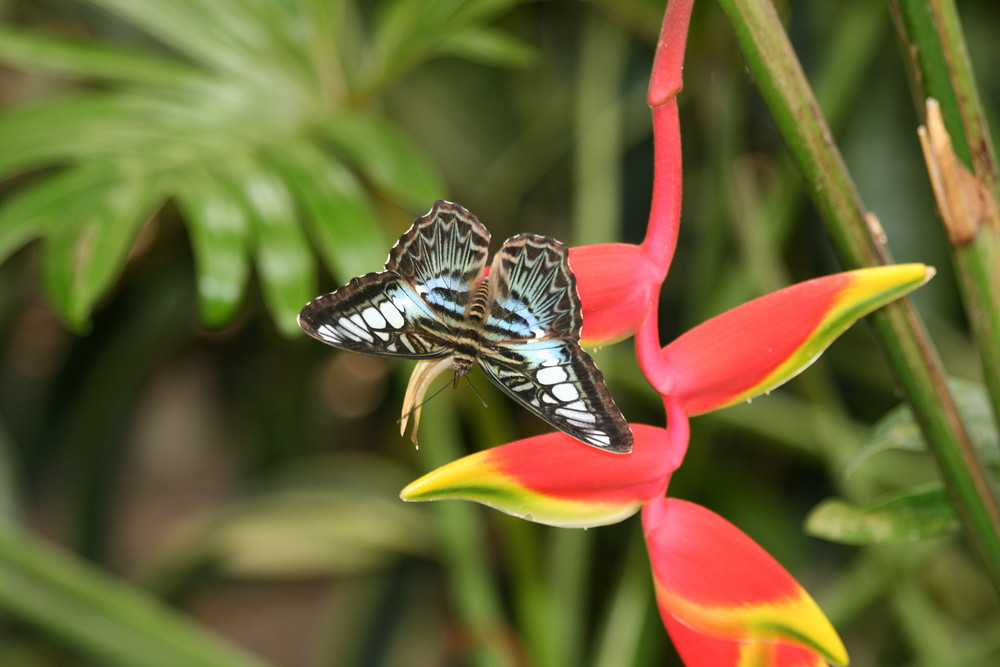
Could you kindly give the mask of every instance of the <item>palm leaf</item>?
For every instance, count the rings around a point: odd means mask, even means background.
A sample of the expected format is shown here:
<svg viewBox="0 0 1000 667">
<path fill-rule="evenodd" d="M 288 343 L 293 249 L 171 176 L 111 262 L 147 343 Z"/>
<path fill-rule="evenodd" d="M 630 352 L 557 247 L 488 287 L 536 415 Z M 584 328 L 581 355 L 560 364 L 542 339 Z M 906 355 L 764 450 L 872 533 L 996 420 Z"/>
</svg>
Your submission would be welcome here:
<svg viewBox="0 0 1000 667">
<path fill-rule="evenodd" d="M 202 322 L 208 327 L 221 327 L 234 316 L 244 295 L 250 266 L 247 248 L 249 227 L 246 210 L 228 191 L 206 172 L 201 179 L 187 179 L 178 184 L 175 199 L 179 208 L 189 223 L 190 236 L 196 265 L 200 314 Z"/>
<path fill-rule="evenodd" d="M 442 52 L 496 62 L 524 59 L 514 40 L 486 25 L 514 0 L 436 0 L 413 16 L 403 3 L 392 5 L 367 40 L 352 3 L 315 0 L 146 0 L 90 0 L 93 4 L 131 23 L 155 42 L 147 49 L 51 37 L 7 27 L 0 30 L 0 62 L 29 71 L 104 82 L 105 87 L 25 105 L 0 115 L 0 179 L 32 173 L 0 209 L 0 261 L 32 238 L 43 237 L 43 282 L 59 314 L 72 326 L 83 329 L 93 308 L 115 281 L 144 222 L 168 199 L 174 199 L 188 229 L 195 256 L 201 319 L 206 326 L 223 326 L 238 310 L 252 265 L 256 267 L 265 303 L 282 333 L 297 333 L 294 314 L 314 293 L 314 244 L 329 269 L 343 278 L 378 266 L 386 242 L 372 197 L 386 198 L 417 213 L 447 193 L 434 165 L 393 123 L 371 109 L 353 108 L 352 102 L 386 86 L 391 78 Z M 374 63 L 364 86 L 352 79 L 354 63 Z M 477 48 L 467 37 L 487 35 Z"/>
</svg>

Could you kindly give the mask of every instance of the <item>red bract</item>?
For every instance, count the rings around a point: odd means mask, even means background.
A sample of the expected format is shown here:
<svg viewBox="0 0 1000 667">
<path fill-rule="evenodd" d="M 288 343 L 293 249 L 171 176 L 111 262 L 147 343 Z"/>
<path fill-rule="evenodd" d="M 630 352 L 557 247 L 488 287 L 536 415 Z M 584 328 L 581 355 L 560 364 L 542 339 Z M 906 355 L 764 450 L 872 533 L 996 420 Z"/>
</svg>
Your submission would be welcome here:
<svg viewBox="0 0 1000 667">
<path fill-rule="evenodd" d="M 609 243 L 570 248 L 570 264 L 576 278 L 578 292 L 581 296 L 583 316 L 581 343 L 585 346 L 599 346 L 614 343 L 634 335 L 655 307 L 655 300 L 663 277 L 642 246 L 629 244 Z"/>
<path fill-rule="evenodd" d="M 689 667 L 731 664 L 816 664 L 816 657 L 840 664 L 847 663 L 846 650 L 829 622 L 803 588 L 764 550 L 734 526 L 710 511 L 692 503 L 675 499 L 661 498 L 644 506 L 642 517 L 660 611 L 680 653 Z M 746 660 L 751 655 L 756 656 L 756 661 Z"/>
<path fill-rule="evenodd" d="M 933 275 L 933 270 L 921 264 L 905 264 L 852 271 L 803 282 L 756 299 L 724 313 L 692 329 L 659 351 L 646 354 L 641 360 L 647 377 L 660 393 L 680 400 L 686 414 L 695 415 L 724 407 L 762 394 L 783 383 L 813 363 L 830 343 L 860 317 L 923 284 Z"/>
<path fill-rule="evenodd" d="M 589 447 L 562 433 L 552 433 L 508 443 L 461 458 L 431 472 L 407 486 L 400 495 L 405 500 L 461 499 L 474 501 L 535 522 L 564 527 L 589 527 L 617 522 L 635 513 L 646 503 L 664 495 L 671 475 L 684 454 L 664 428 L 633 424 L 634 441 L 632 454 L 625 456 Z"/>
</svg>

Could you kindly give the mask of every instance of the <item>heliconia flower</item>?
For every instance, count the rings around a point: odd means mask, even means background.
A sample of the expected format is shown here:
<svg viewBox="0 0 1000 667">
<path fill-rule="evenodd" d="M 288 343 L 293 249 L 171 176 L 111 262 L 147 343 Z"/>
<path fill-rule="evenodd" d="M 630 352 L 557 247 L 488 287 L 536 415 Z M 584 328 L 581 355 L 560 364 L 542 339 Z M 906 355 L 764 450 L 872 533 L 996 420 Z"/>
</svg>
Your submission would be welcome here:
<svg viewBox="0 0 1000 667">
<path fill-rule="evenodd" d="M 772 665 L 776 666 L 823 665 L 827 661 L 842 665 L 848 662 L 847 652 L 837 633 L 814 601 L 785 569 L 749 537 L 716 514 L 696 504 L 672 498 L 660 498 L 642 508 L 643 527 L 651 563 L 658 607 L 676 648 L 688 667 Z"/>
<path fill-rule="evenodd" d="M 624 456 L 585 445 L 564 433 L 551 433 L 520 440 L 481 451 L 444 465 L 408 485 L 399 495 L 406 501 L 457 499 L 474 501 L 531 521 L 562 527 L 588 527 L 615 523 L 635 513 L 644 504 L 664 495 L 671 474 L 679 464 L 684 450 L 676 447 L 666 429 L 639 424 L 631 426 L 635 439 L 631 454 Z"/>
<path fill-rule="evenodd" d="M 619 243 L 607 243 L 583 246 L 571 247 L 569 253 L 570 266 L 574 273 L 582 306 L 583 324 L 580 343 L 584 346 L 599 346 L 614 343 L 633 335 L 656 305 L 659 287 L 663 277 L 642 246 Z"/>
<path fill-rule="evenodd" d="M 723 313 L 685 333 L 657 353 L 640 354 L 640 363 L 647 378 L 661 394 L 680 401 L 687 415 L 699 414 L 731 405 L 764 393 L 790 379 L 810 365 L 831 342 L 859 318 L 922 285 L 934 275 L 934 269 L 921 264 L 904 264 L 855 270 L 803 282 L 761 297 Z"/>
</svg>

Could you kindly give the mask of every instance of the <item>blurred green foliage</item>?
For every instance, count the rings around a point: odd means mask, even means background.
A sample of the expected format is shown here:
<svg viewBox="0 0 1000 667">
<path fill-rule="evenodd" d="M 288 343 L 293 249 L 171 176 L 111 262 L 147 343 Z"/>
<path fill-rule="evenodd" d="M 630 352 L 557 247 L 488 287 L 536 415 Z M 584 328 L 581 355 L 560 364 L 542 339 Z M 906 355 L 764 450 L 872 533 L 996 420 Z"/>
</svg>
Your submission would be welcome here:
<svg viewBox="0 0 1000 667">
<path fill-rule="evenodd" d="M 475 211 L 499 239 L 522 230 L 550 234 L 572 243 L 640 239 L 648 210 L 651 148 L 644 92 L 662 11 L 659 0 L 523 3 L 512 0 L 144 0 L 6 2 L 0 36 L 0 197 L 0 665 L 203 665 L 678 664 L 655 612 L 637 521 L 584 533 L 543 528 L 462 503 L 405 507 L 395 497 L 402 486 L 432 464 L 544 428 L 474 377 L 490 408 L 464 389 L 427 406 L 418 453 L 395 427 L 406 366 L 340 353 L 294 336 L 296 312 L 310 297 L 381 265 L 392 239 L 437 198 L 447 196 Z M 921 451 L 884 451 L 843 475 L 866 445 L 866 431 L 897 402 L 888 371 L 865 327 L 855 327 L 805 374 L 769 397 L 695 420 L 690 451 L 670 490 L 727 516 L 779 559 L 828 611 L 858 665 L 979 665 L 1000 654 L 1000 608 L 973 555 L 954 537 L 856 548 L 807 537 L 801 526 L 812 508 L 833 494 L 848 498 L 860 523 L 886 494 L 934 479 L 935 471 Z M 716 6 L 703 2 L 695 8 L 680 102 L 685 156 L 685 201 L 680 246 L 665 287 L 661 329 L 668 338 L 737 303 L 796 281 L 837 270 L 814 213 Z M 933 263 L 941 273 L 915 296 L 952 374 L 979 381 L 915 135 L 916 119 L 885 6 L 853 0 L 781 4 L 786 25 L 868 207 L 879 215 L 897 260 Z M 660 425 L 664 418 L 624 343 L 596 354 L 628 419 Z M 960 7 L 988 114 L 1000 107 L 1000 76 L 991 68 L 1000 8 L 980 0 Z"/>
</svg>

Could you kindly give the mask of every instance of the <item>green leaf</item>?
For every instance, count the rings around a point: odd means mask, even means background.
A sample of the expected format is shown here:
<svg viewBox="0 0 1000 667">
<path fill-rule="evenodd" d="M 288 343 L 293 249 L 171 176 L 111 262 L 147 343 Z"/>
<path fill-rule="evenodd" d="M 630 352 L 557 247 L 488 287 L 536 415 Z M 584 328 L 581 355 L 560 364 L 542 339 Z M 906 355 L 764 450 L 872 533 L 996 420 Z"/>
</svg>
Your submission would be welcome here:
<svg viewBox="0 0 1000 667">
<path fill-rule="evenodd" d="M 63 165 L 75 162 L 86 154 L 95 141 L 103 141 L 114 127 L 129 118 L 120 98 L 110 95 L 81 95 L 23 107 L 0 116 L 0 173 L 0 178 L 6 178 L 19 173 L 54 163 Z"/>
<path fill-rule="evenodd" d="M 25 186 L 7 198 L 0 210 L 0 262 L 4 261 L 15 251 L 33 238 L 43 234 L 53 220 L 73 216 L 81 216 L 94 207 L 102 192 L 111 183 L 111 178 L 105 170 L 77 168 L 63 171 Z"/>
<path fill-rule="evenodd" d="M 15 448 L 4 421 L 0 419 L 0 523 L 9 522 L 14 520 L 22 515 L 19 498 L 21 490 L 19 480 L 21 474 Z"/>
<path fill-rule="evenodd" d="M 945 490 L 939 484 L 929 488 L 907 490 L 864 507 L 859 507 L 839 499 L 826 500 L 814 509 L 806 519 L 805 530 L 812 535 L 845 544 L 861 545 L 875 543 L 915 541 L 956 533 L 961 525 L 952 503 Z"/>
<path fill-rule="evenodd" d="M 205 327 L 214 328 L 223 326 L 234 316 L 243 298 L 249 273 L 248 245 L 250 224 L 244 206 L 224 187 L 207 174 L 200 178 L 190 178 L 179 181 L 176 202 L 186 221 L 195 259 L 200 318 Z"/>
<path fill-rule="evenodd" d="M 424 210 L 444 194 L 443 179 L 429 160 L 425 157 L 391 124 L 374 116 L 351 112 L 344 112 L 328 119 L 321 125 L 335 147 L 357 166 L 366 178 L 406 205 Z"/>
<path fill-rule="evenodd" d="M 169 0 L 150 0 L 140 3 L 129 0 L 89 0 L 94 4 L 129 21 L 166 45 L 191 58 L 211 67 L 230 73 L 244 73 L 250 71 L 254 62 L 265 68 L 270 54 L 266 49 L 270 45 L 266 33 L 268 26 L 260 24 L 247 15 L 238 2 L 227 0 L 174 2 Z"/>
<path fill-rule="evenodd" d="M 483 64 L 488 65 L 522 68 L 533 65 L 537 58 L 537 51 L 524 42 L 505 31 L 487 27 L 462 31 L 446 37 L 437 47 L 442 54 L 452 55 Z"/>
<path fill-rule="evenodd" d="M 957 378 L 950 378 L 948 384 L 973 443 L 985 463 L 994 467 L 1000 466 L 1000 436 L 995 425 L 988 395 L 984 385 Z M 894 450 L 925 452 L 927 448 L 923 434 L 908 405 L 900 405 L 888 413 L 874 426 L 868 439 L 862 448 L 847 464 L 844 474 L 851 474 L 861 465 L 880 452 Z"/>
<path fill-rule="evenodd" d="M 0 27 L 0 62 L 24 70 L 45 74 L 87 79 L 101 79 L 120 82 L 161 83 L 173 83 L 193 74 L 194 70 L 175 59 L 167 59 L 155 56 L 148 52 L 114 45 L 58 38 Z"/>
<path fill-rule="evenodd" d="M 383 568 L 403 555 L 430 555 L 432 544 L 424 517 L 414 514 L 398 503 L 395 493 L 378 496 L 370 490 L 359 494 L 357 488 L 350 494 L 341 489 L 290 489 L 251 500 L 213 525 L 204 537 L 213 565 L 229 575 L 247 578 L 295 578 L 337 575 L 351 575 Z"/>
<path fill-rule="evenodd" d="M 510 8 L 522 0 L 484 0 L 463 2 L 454 0 L 428 0 L 424 2 L 413 2 L 406 0 L 396 0 L 385 4 L 378 17 L 374 32 L 375 51 L 377 55 L 376 83 L 397 77 L 403 72 L 416 66 L 428 59 L 442 54 L 467 55 L 475 51 L 469 46 L 470 51 L 462 52 L 449 48 L 448 43 L 455 36 L 465 32 L 478 33 L 481 23 Z"/>
<path fill-rule="evenodd" d="M 313 145 L 305 142 L 295 142 L 272 152 L 268 159 L 309 215 L 304 218 L 322 257 L 331 271 L 345 280 L 380 268 L 389 246 L 369 199 L 369 195 L 362 185 L 346 167 L 317 150 Z"/>
<path fill-rule="evenodd" d="M 171 548 L 152 569 L 149 579 L 154 589 L 168 588 L 208 568 L 226 575 L 252 579 L 291 579 L 325 576 L 350 576 L 381 569 L 403 557 L 433 557 L 436 546 L 435 525 L 428 514 L 413 512 L 398 502 L 398 490 L 410 479 L 410 471 L 393 460 L 375 455 L 343 452 L 328 456 L 313 457 L 283 469 L 273 481 L 274 487 L 239 502 L 207 520 L 200 518 L 179 532 L 180 539 L 171 541 Z"/>
<path fill-rule="evenodd" d="M 0 607 L 24 622 L 32 624 L 88 657 L 95 664 L 129 667 L 263 667 L 263 662 L 201 629 L 192 622 L 148 595 L 76 558 L 38 540 L 9 523 L 0 522 Z"/>
<path fill-rule="evenodd" d="M 344 99 L 347 86 L 347 72 L 345 66 L 345 57 L 348 52 L 354 50 L 358 42 L 363 39 L 363 28 L 352 12 L 348 11 L 343 0 L 303 0 L 295 6 L 301 13 L 305 45 L 327 99 Z"/>
<path fill-rule="evenodd" d="M 98 196 L 94 206 L 86 210 L 80 210 L 79 201 L 76 206 L 65 208 L 48 221 L 43 249 L 43 273 L 49 294 L 66 322 L 77 331 L 83 329 L 95 304 L 117 277 L 125 263 L 138 231 L 163 200 L 162 186 L 139 172 L 122 176 L 96 192 Z"/>
<path fill-rule="evenodd" d="M 252 226 L 253 249 L 266 304 L 279 330 L 290 337 L 301 333 L 297 323 L 298 314 L 307 301 L 315 296 L 315 261 L 304 233 L 298 223 L 297 211 L 288 189 L 274 172 L 254 166 L 233 177 L 233 183 L 248 213 Z"/>
</svg>

